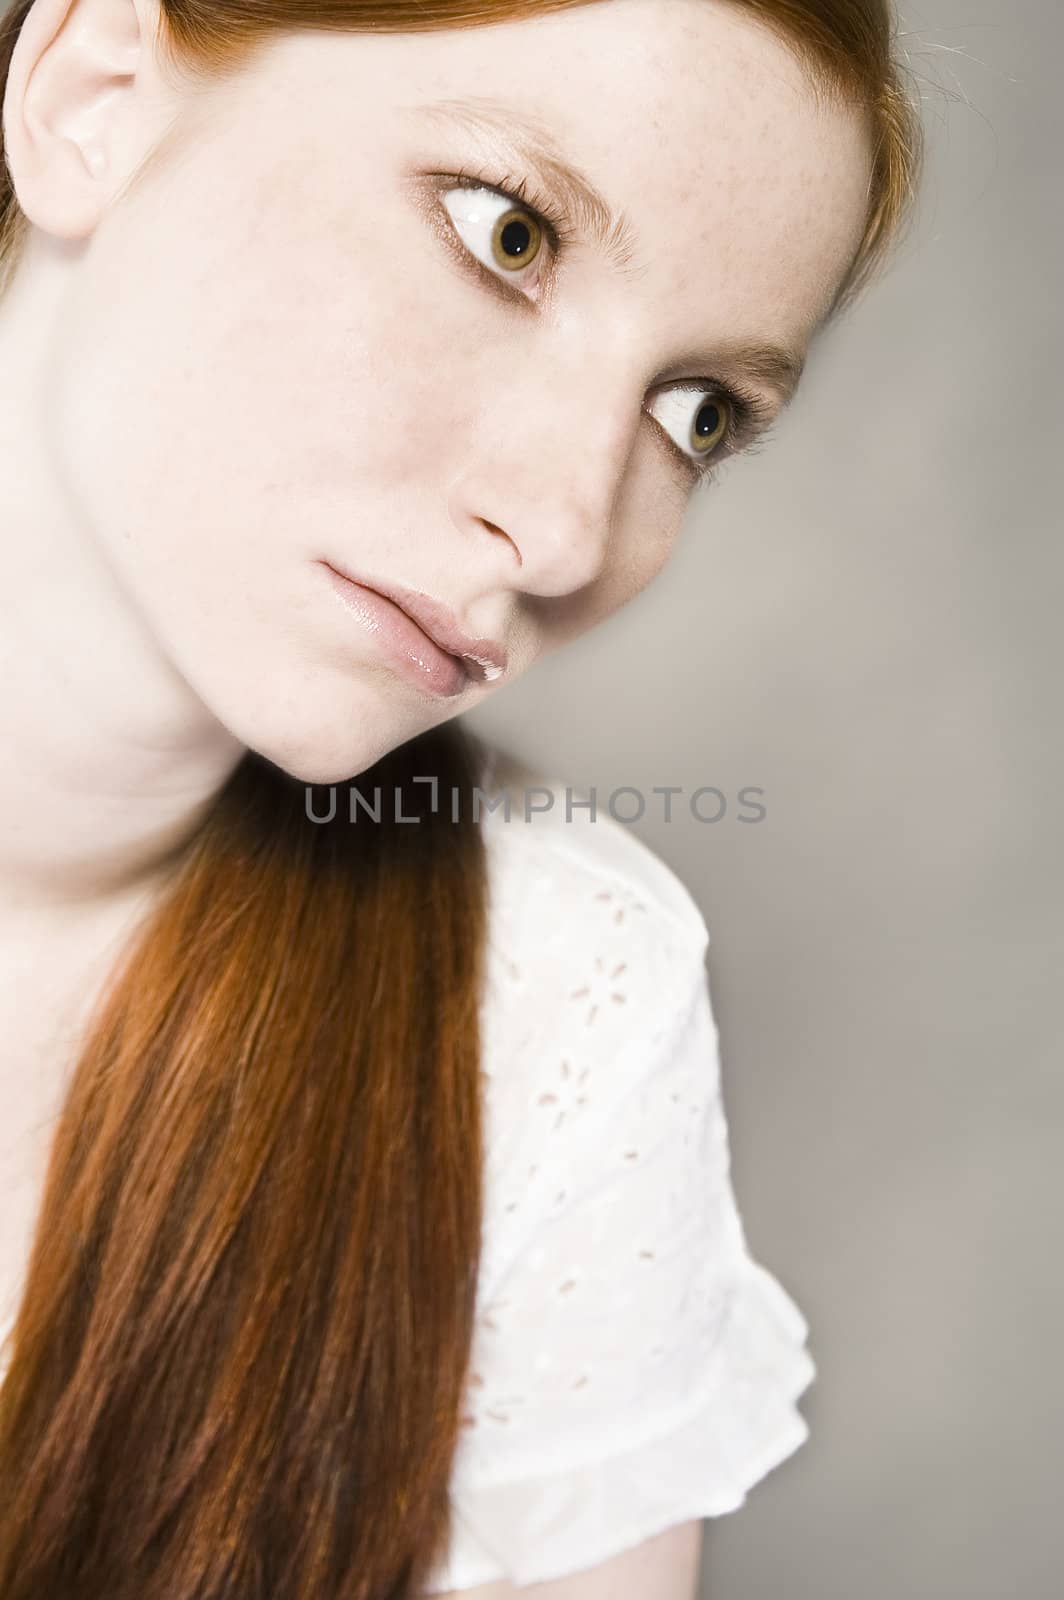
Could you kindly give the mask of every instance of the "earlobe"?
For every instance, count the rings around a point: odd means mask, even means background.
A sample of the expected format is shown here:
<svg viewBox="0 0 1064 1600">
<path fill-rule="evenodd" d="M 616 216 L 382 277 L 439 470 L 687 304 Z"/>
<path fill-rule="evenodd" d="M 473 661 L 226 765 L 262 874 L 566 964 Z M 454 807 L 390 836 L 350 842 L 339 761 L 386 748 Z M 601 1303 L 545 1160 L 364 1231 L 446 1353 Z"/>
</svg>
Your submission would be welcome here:
<svg viewBox="0 0 1064 1600">
<path fill-rule="evenodd" d="M 5 154 L 21 209 L 35 226 L 57 238 L 78 239 L 90 235 L 107 205 L 146 153 L 153 132 L 138 112 L 149 103 L 143 80 L 150 58 L 151 29 L 158 16 L 158 0 L 37 0 L 22 28 L 13 54 L 3 110 Z"/>
</svg>

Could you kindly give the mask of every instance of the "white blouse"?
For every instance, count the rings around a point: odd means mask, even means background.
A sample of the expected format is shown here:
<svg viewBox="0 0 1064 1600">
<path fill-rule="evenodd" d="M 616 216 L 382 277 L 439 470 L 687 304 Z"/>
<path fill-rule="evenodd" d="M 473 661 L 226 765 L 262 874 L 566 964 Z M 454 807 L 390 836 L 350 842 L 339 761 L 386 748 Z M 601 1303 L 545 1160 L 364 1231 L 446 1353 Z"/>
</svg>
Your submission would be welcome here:
<svg viewBox="0 0 1064 1600">
<path fill-rule="evenodd" d="M 463 1429 L 452 1471 L 450 1545 L 424 1592 L 468 1588 L 500 1578 L 522 1586 L 592 1566 L 680 1522 L 735 1511 L 751 1486 L 794 1452 L 810 1433 L 796 1402 L 816 1376 L 805 1318 L 775 1278 L 749 1255 L 730 1180 L 728 1136 L 705 962 L 709 935 L 702 914 L 679 878 L 622 823 L 578 809 L 567 819 L 565 785 L 548 781 L 554 807 L 526 821 L 517 769 L 493 758 L 484 787 L 512 788 L 510 820 L 500 808 L 481 817 L 489 864 L 488 952 L 481 1017 L 486 1163 L 481 1269 Z M 13 1323 L 12 1286 L 0 1285 L 0 1341 Z"/>
<path fill-rule="evenodd" d="M 565 785 L 548 781 L 554 808 L 525 820 L 523 792 L 509 775 L 513 797 L 509 822 L 501 809 L 483 816 L 490 885 L 488 977 L 481 1013 L 487 1150 L 484 1245 L 465 1423 L 453 1469 L 451 1547 L 425 1589 L 431 1594 L 503 1578 L 522 1586 L 594 1565 L 678 1523 L 735 1511 L 752 1485 L 798 1449 L 810 1431 L 795 1402 L 816 1376 L 803 1316 L 781 1284 L 749 1254 L 730 1179 L 728 1136 L 705 959 L 709 936 L 703 916 L 679 878 L 623 823 L 576 808 L 567 820 Z"/>
</svg>

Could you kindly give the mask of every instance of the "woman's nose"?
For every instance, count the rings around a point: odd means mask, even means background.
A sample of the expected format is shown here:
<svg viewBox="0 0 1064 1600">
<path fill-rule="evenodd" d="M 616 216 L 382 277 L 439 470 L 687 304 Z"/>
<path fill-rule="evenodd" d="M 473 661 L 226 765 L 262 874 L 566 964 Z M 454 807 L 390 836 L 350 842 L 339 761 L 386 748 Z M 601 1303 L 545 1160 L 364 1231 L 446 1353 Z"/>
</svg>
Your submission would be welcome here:
<svg viewBox="0 0 1064 1600">
<path fill-rule="evenodd" d="M 504 537 L 513 553 L 511 586 L 525 593 L 548 597 L 569 595 L 594 582 L 602 574 L 607 562 L 609 535 L 607 519 L 594 516 L 560 495 L 543 494 L 527 498 L 519 504 L 511 493 L 505 508 L 493 503 L 494 518 L 477 512 L 476 518 L 497 538 Z"/>
<path fill-rule="evenodd" d="M 607 566 L 614 516 L 626 464 L 632 448 L 633 408 L 638 421 L 638 405 L 602 407 L 602 379 L 595 385 L 596 400 L 574 405 L 570 396 L 554 405 L 550 417 L 538 423 L 527 407 L 507 444 L 482 447 L 472 468 L 452 487 L 448 509 L 460 532 L 486 527 L 496 541 L 505 541 L 501 555 L 495 554 L 496 567 L 510 563 L 507 579 L 512 587 L 539 596 L 565 596 L 595 581 Z"/>
</svg>

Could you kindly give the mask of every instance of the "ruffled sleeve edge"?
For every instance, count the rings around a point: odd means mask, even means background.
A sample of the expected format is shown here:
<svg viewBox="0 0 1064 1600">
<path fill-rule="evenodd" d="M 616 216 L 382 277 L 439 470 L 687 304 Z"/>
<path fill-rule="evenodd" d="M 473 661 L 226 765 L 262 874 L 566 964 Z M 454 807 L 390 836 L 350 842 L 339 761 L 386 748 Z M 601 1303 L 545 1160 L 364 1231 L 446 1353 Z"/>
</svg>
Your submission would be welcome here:
<svg viewBox="0 0 1064 1600">
<path fill-rule="evenodd" d="M 808 1329 L 804 1317 L 773 1275 L 747 1255 L 741 1263 L 726 1324 L 713 1354 L 711 1375 L 681 1420 L 609 1457 L 502 1482 L 475 1484 L 456 1480 L 452 1486 L 454 1521 L 449 1561 L 428 1593 L 465 1588 L 502 1576 L 518 1586 L 543 1581 L 596 1565 L 682 1522 L 727 1514 L 743 1506 L 750 1488 L 799 1449 L 811 1430 L 795 1403 L 816 1377 L 816 1367 L 805 1345 Z"/>
</svg>

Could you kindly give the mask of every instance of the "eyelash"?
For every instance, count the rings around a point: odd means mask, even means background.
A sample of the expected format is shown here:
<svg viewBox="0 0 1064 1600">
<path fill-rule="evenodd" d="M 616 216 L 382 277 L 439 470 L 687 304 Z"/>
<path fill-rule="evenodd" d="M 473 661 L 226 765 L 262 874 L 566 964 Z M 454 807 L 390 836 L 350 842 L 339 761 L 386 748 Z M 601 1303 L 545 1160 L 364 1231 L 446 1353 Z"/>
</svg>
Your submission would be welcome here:
<svg viewBox="0 0 1064 1600">
<path fill-rule="evenodd" d="M 684 452 L 660 424 L 656 424 L 656 431 L 673 458 L 678 460 L 697 487 L 711 483 L 726 460 L 740 453 L 754 453 L 766 446 L 772 434 L 773 410 L 759 393 L 736 383 L 700 377 L 667 385 L 670 391 L 723 396 L 728 404 L 732 422 L 727 434 L 704 464 Z M 558 257 L 579 240 L 579 232 L 551 197 L 537 190 L 527 179 L 504 175 L 496 180 L 462 169 L 446 176 L 447 181 L 461 187 L 484 188 L 530 212 L 546 235 L 553 254 Z"/>
</svg>

